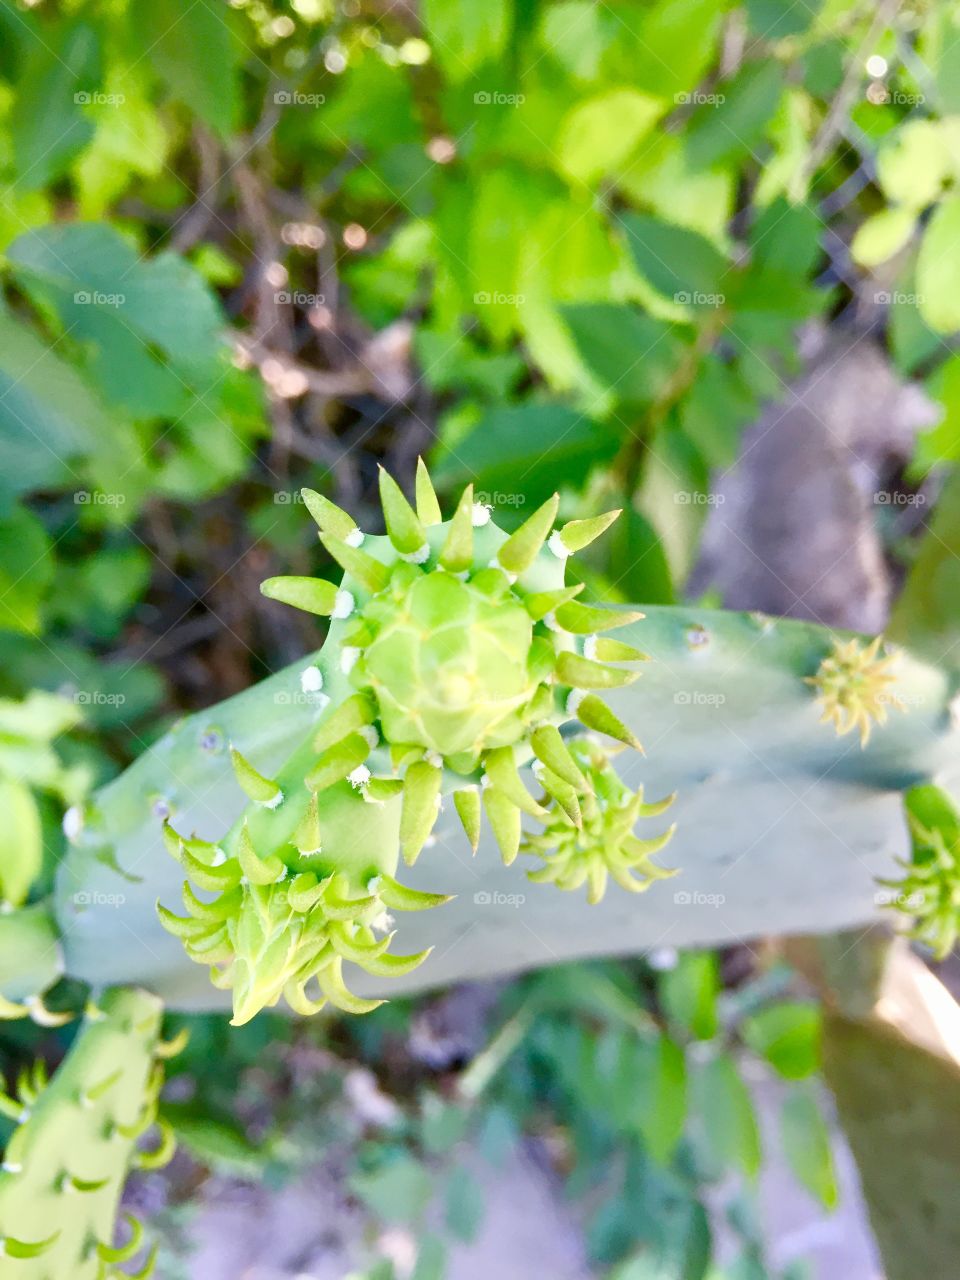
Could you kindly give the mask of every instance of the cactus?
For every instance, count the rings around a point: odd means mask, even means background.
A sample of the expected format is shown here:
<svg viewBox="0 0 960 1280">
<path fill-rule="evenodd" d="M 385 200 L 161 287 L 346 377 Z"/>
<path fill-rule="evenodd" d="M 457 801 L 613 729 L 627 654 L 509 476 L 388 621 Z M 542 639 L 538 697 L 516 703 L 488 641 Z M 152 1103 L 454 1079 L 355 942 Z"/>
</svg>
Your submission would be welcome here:
<svg viewBox="0 0 960 1280">
<path fill-rule="evenodd" d="M 821 721 L 816 688 L 808 682 L 836 649 L 837 636 L 815 624 L 691 607 L 651 607 L 616 634 L 651 654 L 642 680 L 605 695 L 626 733 L 646 736 L 649 755 L 627 749 L 608 760 L 628 789 L 656 799 L 676 791 L 677 828 L 666 860 L 682 874 L 642 895 L 623 892 L 614 881 L 598 905 L 526 878 L 530 852 L 507 866 L 479 811 L 491 789 L 444 768 L 433 844 L 412 866 L 385 873 L 416 889 L 451 897 L 440 911 L 413 911 L 398 920 L 400 951 L 417 955 L 434 945 L 430 961 L 395 979 L 344 964 L 348 985 L 365 999 L 592 954 L 627 953 L 658 945 L 707 945 L 769 932 L 816 932 L 862 925 L 883 915 L 877 880 L 892 877 L 908 847 L 900 793 L 932 779 L 948 788 L 955 784 L 960 737 L 952 708 L 956 686 L 950 673 L 896 648 L 884 699 L 905 709 L 874 728 L 865 746 Z M 341 662 L 343 630 L 352 619 L 337 619 L 322 649 L 212 710 L 185 719 L 96 797 L 76 826 L 58 878 L 56 906 L 66 972 L 99 987 L 124 978 L 148 986 L 177 1008 L 220 1008 L 228 998 L 155 919 L 155 902 L 177 905 L 184 867 L 164 852 L 163 819 L 189 837 L 194 832 L 234 858 L 244 815 L 260 857 L 269 856 L 289 802 L 308 804 L 310 795 L 283 771 L 293 744 L 300 743 L 307 761 L 315 738 L 357 692 Z M 389 825 L 394 852 L 404 798 L 364 804 L 363 787 L 388 772 L 395 786 L 410 761 L 393 775 L 389 749 L 381 744 L 367 757 L 371 778 L 355 792 L 344 778 L 337 785 L 356 800 L 357 833 L 368 823 Z M 274 810 L 251 801 L 239 785 L 227 746 L 234 742 L 265 780 L 279 783 L 287 798 Z M 542 799 L 535 773 L 523 762 L 519 773 L 546 817 L 522 816 L 527 850 L 543 824 L 556 824 L 567 791 Z M 345 859 L 341 833 L 323 844 L 325 854 Z M 663 827 L 641 817 L 637 835 L 658 837 Z M 462 838 L 465 824 L 480 843 L 474 858 Z M 581 727 L 565 747 L 576 763 Z M 554 836 L 570 840 L 562 821 Z M 283 856 L 300 866 L 293 846 Z"/>
<path fill-rule="evenodd" d="M 333 620 L 321 663 L 304 668 L 300 688 L 326 713 L 271 777 L 250 756 L 231 744 L 230 761 L 248 804 L 223 840 L 213 842 L 167 825 L 167 847 L 188 874 L 182 890 L 185 917 L 158 905 L 163 927 L 182 939 L 189 958 L 211 967 L 214 984 L 231 989 L 235 1024 L 283 998 L 300 1014 L 316 1012 L 328 1002 L 351 1013 L 370 1012 L 380 1002 L 355 996 L 343 980 L 344 959 L 379 977 L 404 975 L 426 960 L 429 948 L 402 957 L 389 953 L 388 911 L 439 906 L 446 895 L 405 890 L 394 878 L 399 858 L 414 865 L 436 823 L 444 784 L 452 785 L 454 805 L 472 847 L 478 843 L 482 806 L 506 864 L 516 857 L 521 842 L 521 814 L 550 819 L 524 784 L 518 767 L 535 757 L 542 787 L 575 827 L 601 821 L 591 793 L 598 747 L 580 764 L 557 727 L 577 715 L 582 725 L 636 747 L 637 740 L 593 690 L 625 688 L 637 675 L 617 664 L 643 659 L 641 650 L 598 634 L 636 621 L 641 615 L 591 608 L 574 599 L 582 588 L 563 585 L 565 560 L 608 528 L 616 512 L 554 530 L 556 494 L 510 535 L 497 528 L 468 485 L 446 526 L 423 462 L 418 470 L 416 511 L 384 470 L 379 478 L 387 536 L 366 538 L 347 514 L 309 489 L 304 495 L 325 547 L 345 571 L 340 585 L 305 576 L 268 579 L 263 594 Z M 614 877 L 636 853 L 628 831 L 606 843 Z M 566 836 L 549 821 L 537 847 Z M 606 878 L 590 874 L 595 897 Z"/>
<path fill-rule="evenodd" d="M 0 1110 L 17 1126 L 5 1150 L 0 1180 L 0 1273 L 7 1280 L 105 1280 L 109 1277 L 149 1276 L 153 1267 L 153 1253 L 144 1253 L 142 1227 L 130 1217 L 118 1228 L 118 1205 L 128 1169 L 158 1167 L 172 1155 L 172 1133 L 159 1121 L 159 1140 L 147 1137 L 157 1122 L 157 1101 L 163 1078 L 162 1060 L 178 1047 L 160 1042 L 161 1002 L 147 992 L 118 988 L 105 992 L 97 1006 L 89 1009 L 86 1020 L 60 1068 L 48 1084 L 42 1061 L 20 1075 L 17 1098 L 0 1094 Z M 128 1272 L 124 1264 L 141 1262 L 137 1270 Z"/>
</svg>

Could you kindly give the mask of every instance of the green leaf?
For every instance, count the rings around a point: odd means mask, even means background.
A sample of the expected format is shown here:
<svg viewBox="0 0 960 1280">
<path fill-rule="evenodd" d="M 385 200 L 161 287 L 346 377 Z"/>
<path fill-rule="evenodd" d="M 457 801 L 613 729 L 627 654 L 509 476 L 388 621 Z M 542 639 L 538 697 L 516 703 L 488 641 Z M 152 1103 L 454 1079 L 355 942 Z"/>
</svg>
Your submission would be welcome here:
<svg viewBox="0 0 960 1280">
<path fill-rule="evenodd" d="M 496 58 L 502 49 L 509 31 L 511 7 L 506 0 L 491 0 L 487 3 L 476 4 L 469 0 L 424 0 L 421 9 L 426 34 L 433 47 L 435 55 L 449 78 L 456 82 L 466 78 L 484 63 Z"/>
<path fill-rule="evenodd" d="M 654 1042 L 641 1044 L 638 1069 L 634 1077 L 634 1114 L 645 1143 L 654 1160 L 666 1165 L 682 1136 L 687 1113 L 686 1065 L 683 1052 L 675 1042 L 665 1035 L 660 1035 Z"/>
<path fill-rule="evenodd" d="M 944 200 L 934 212 L 926 229 L 918 256 L 916 270 L 916 283 L 920 313 L 931 328 L 942 333 L 952 333 L 960 329 L 960 254 L 956 251 L 960 239 L 960 196 L 952 195 Z"/>
<path fill-rule="evenodd" d="M 580 489 L 586 481 L 591 468 L 613 457 L 620 445 L 616 436 L 588 417 L 558 404 L 528 402 L 521 406 L 496 408 L 482 415 L 466 436 L 460 438 L 436 466 L 435 479 L 446 488 L 457 488 L 472 480 L 477 494 L 499 495 L 498 501 L 506 510 L 513 506 L 521 516 L 565 484 Z"/>
<path fill-rule="evenodd" d="M 77 24 L 60 30 L 52 29 L 45 35 L 38 33 L 28 43 L 28 52 L 9 118 L 9 128 L 13 147 L 18 189 L 38 189 L 63 174 L 72 159 L 87 144 L 95 129 L 85 113 L 84 94 L 87 101 L 100 84 L 98 37 L 93 28 L 84 24 Z"/>
<path fill-rule="evenodd" d="M 636 43 L 626 37 L 624 43 L 634 52 L 633 71 L 636 83 L 649 93 L 673 101 L 683 101 L 683 91 L 694 89 L 713 59 L 716 41 L 727 0 L 659 0 L 652 7 L 641 10 L 633 20 L 636 24 Z"/>
<path fill-rule="evenodd" d="M 695 382 L 680 406 L 680 424 L 684 433 L 694 444 L 708 466 L 717 469 L 730 466 L 737 457 L 742 429 L 757 412 L 757 402 L 735 369 L 710 355 L 701 362 Z"/>
<path fill-rule="evenodd" d="M 859 227 L 851 244 L 851 255 L 856 263 L 866 267 L 874 267 L 886 261 L 899 251 L 909 240 L 917 224 L 916 214 L 907 207 L 893 206 L 871 216 Z"/>
<path fill-rule="evenodd" d="M 42 870 L 43 854 L 43 840 L 39 813 L 32 793 L 23 783 L 9 778 L 0 778 L 0 813 L 4 814 L 0 828 L 0 899 L 14 907 L 19 907 L 25 902 L 34 881 Z"/>
<path fill-rule="evenodd" d="M 78 489 L 82 489 L 82 475 L 76 468 L 85 455 L 109 447 L 119 439 L 120 427 L 78 372 L 65 362 L 49 345 L 39 341 L 25 325 L 0 306 L 0 510 L 8 506 L 13 495 L 37 488 L 55 487 L 73 481 Z M 120 460 L 114 452 L 114 466 Z"/>
<path fill-rule="evenodd" d="M 744 1041 L 755 1053 L 766 1059 L 782 1077 L 797 1080 L 816 1073 L 820 1065 L 821 1011 L 814 1003 L 782 1002 L 765 1008 L 745 1019 L 741 1029 Z"/>
<path fill-rule="evenodd" d="M 689 951 L 680 953 L 675 968 L 660 973 L 658 984 L 660 1001 L 669 1019 L 699 1040 L 710 1040 L 717 1032 L 718 1022 L 716 1002 L 719 989 L 719 974 L 716 954 L 711 951 Z"/>
<path fill-rule="evenodd" d="M 693 231 L 667 223 L 648 215 L 630 214 L 623 219 L 633 260 L 641 273 L 659 292 L 681 304 L 699 307 L 715 307 L 722 304 L 723 282 L 730 264 L 711 242 Z"/>
<path fill-rule="evenodd" d="M 612 391 L 618 401 L 633 404 L 647 404 L 659 398 L 664 392 L 689 348 L 682 338 L 683 330 L 678 326 L 666 324 L 632 307 L 601 303 L 564 306 L 561 313 L 582 359 L 601 385 Z"/>
<path fill-rule="evenodd" d="M 608 174 L 615 174 L 647 132 L 664 111 L 664 104 L 647 94 L 628 88 L 618 88 L 589 99 L 576 105 L 562 121 L 555 147 L 561 170 L 571 179 L 589 184 Z"/>
<path fill-rule="evenodd" d="M 240 45 L 233 29 L 230 6 L 206 0 L 184 5 L 178 0 L 133 0 L 129 8 L 130 38 L 134 48 L 149 50 L 149 60 L 173 98 L 191 110 L 225 138 L 239 125 L 240 83 L 239 75 Z"/>
<path fill-rule="evenodd" d="M 923 209 L 937 198 L 951 171 L 951 157 L 944 133 L 938 121 L 920 119 L 908 122 L 894 132 L 879 150 L 876 164 L 879 185 L 890 200 L 916 212 Z"/>
<path fill-rule="evenodd" d="M 704 1063 L 694 1076 L 694 1093 L 699 1121 L 707 1152 L 720 1169 L 731 1165 L 752 1179 L 757 1175 L 761 1162 L 760 1136 L 751 1097 L 735 1062 L 730 1056 L 723 1054 Z"/>
<path fill-rule="evenodd" d="M 796 1178 L 825 1208 L 833 1210 L 838 1204 L 839 1192 L 829 1132 L 824 1121 L 820 1107 L 812 1094 L 804 1090 L 796 1090 L 786 1100 L 781 1111 L 781 1138 L 784 1154 Z"/>
<path fill-rule="evenodd" d="M 0 545 L 4 548 L 0 563 L 0 629 L 31 634 L 39 633 L 41 629 L 41 607 L 52 581 L 54 570 L 51 544 L 42 524 L 32 512 L 17 507 L 8 517 L 0 520 Z"/>
<path fill-rule="evenodd" d="M 181 415 L 190 404 L 192 385 L 202 394 L 209 392 L 228 369 L 221 333 L 223 323 L 218 303 L 203 278 L 183 260 L 170 252 L 144 260 L 121 234 L 103 224 L 66 224 L 31 231 L 14 242 L 7 252 L 17 279 L 35 302 L 53 307 L 71 338 L 91 345 L 90 369 L 106 397 L 144 418 Z"/>
<path fill-rule="evenodd" d="M 357 1174 L 350 1179 L 350 1187 L 379 1218 L 388 1223 L 412 1224 L 419 1218 L 429 1202 L 432 1192 L 431 1179 L 423 1166 L 411 1157 L 400 1156 L 371 1173 Z"/>
<path fill-rule="evenodd" d="M 723 95 L 723 101 L 702 104 L 690 120 L 687 133 L 687 149 L 691 163 L 698 168 L 705 168 L 729 160 L 751 156 L 776 109 L 784 83 L 784 72 L 773 58 L 747 63 L 733 80 L 721 82 L 717 88 L 717 95 Z"/>
<path fill-rule="evenodd" d="M 449 1229 L 457 1239 L 469 1243 L 475 1239 L 484 1216 L 484 1201 L 482 1187 L 472 1173 L 460 1166 L 447 1175 L 445 1194 L 445 1220 Z"/>
<path fill-rule="evenodd" d="M 783 3 L 783 0 L 748 0 L 746 5 L 751 31 L 764 41 L 777 41 L 806 31 L 816 17 L 823 4 L 823 0 L 806 0 L 802 3 Z"/>
</svg>

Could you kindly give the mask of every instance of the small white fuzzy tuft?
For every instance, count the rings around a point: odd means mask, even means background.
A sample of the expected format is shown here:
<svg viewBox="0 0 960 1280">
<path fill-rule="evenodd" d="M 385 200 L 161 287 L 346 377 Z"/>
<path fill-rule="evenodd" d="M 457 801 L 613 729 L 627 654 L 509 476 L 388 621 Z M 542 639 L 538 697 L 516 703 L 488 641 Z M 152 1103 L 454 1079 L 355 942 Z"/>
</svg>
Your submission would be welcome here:
<svg viewBox="0 0 960 1280">
<path fill-rule="evenodd" d="M 4 1161 L 0 1168 L 5 1172 L 12 1174 L 17 1174 L 23 1171 L 23 1164 L 10 1161 Z"/>
<path fill-rule="evenodd" d="M 341 652 L 340 661 L 340 669 L 345 674 L 349 674 L 352 670 L 361 655 L 361 648 L 354 646 L 344 646 Z"/>
<path fill-rule="evenodd" d="M 430 546 L 425 542 L 421 547 L 414 551 L 409 553 L 400 553 L 400 559 L 406 562 L 419 565 L 425 563 L 429 557 L 430 551 Z"/>
<path fill-rule="evenodd" d="M 542 620 L 545 626 L 551 631 L 559 633 L 563 630 L 558 624 L 554 613 L 551 611 L 546 614 Z"/>
<path fill-rule="evenodd" d="M 365 535 L 359 527 L 355 527 L 343 538 L 346 545 L 356 548 L 360 547 L 364 541 Z"/>
<path fill-rule="evenodd" d="M 551 535 L 547 542 L 547 546 L 552 553 L 559 559 L 564 560 L 570 557 L 571 553 L 563 541 L 559 531 L 554 531 Z"/>
<path fill-rule="evenodd" d="M 335 619 L 344 619 L 348 617 L 353 613 L 355 606 L 355 600 L 353 595 L 349 591 L 342 590 L 337 592 L 335 599 L 334 607 L 331 616 Z"/>
<path fill-rule="evenodd" d="M 311 665 L 304 669 L 300 675 L 300 683 L 302 692 L 307 693 L 313 693 L 321 691 L 324 683 L 322 673 L 317 665 Z"/>
<path fill-rule="evenodd" d="M 587 637 L 584 642 L 583 649 L 583 655 L 590 660 L 596 660 L 598 636 L 594 634 Z"/>
<path fill-rule="evenodd" d="M 360 765 L 349 774 L 347 779 L 356 790 L 364 786 L 369 782 L 371 775 L 370 770 L 364 765 Z"/>
<path fill-rule="evenodd" d="M 443 758 L 441 754 L 432 750 L 430 750 L 425 753 L 424 758 L 425 762 L 437 768 L 443 768 Z"/>
<path fill-rule="evenodd" d="M 486 772 L 481 775 L 480 782 L 480 786 L 483 791 L 492 785 L 492 781 Z"/>
<path fill-rule="evenodd" d="M 491 505 L 481 502 L 476 502 L 473 504 L 471 517 L 473 527 L 482 527 L 488 524 L 491 518 Z"/>
<path fill-rule="evenodd" d="M 82 809 L 78 806 L 70 806 L 64 813 L 62 821 L 62 828 L 64 835 L 68 841 L 72 842 L 78 839 L 83 829 L 84 822 Z"/>
<path fill-rule="evenodd" d="M 572 689 L 567 698 L 565 710 L 569 716 L 576 716 L 580 705 L 586 695 L 585 691 L 577 689 Z"/>
<path fill-rule="evenodd" d="M 378 746 L 380 741 L 379 735 L 376 729 L 373 725 L 368 725 L 361 727 L 358 731 L 367 743 L 371 751 Z"/>
<path fill-rule="evenodd" d="M 278 787 L 276 793 L 268 800 L 258 802 L 263 809 L 273 810 L 277 809 L 283 801 L 284 797 L 284 793 L 282 789 Z"/>
<path fill-rule="evenodd" d="M 215 866 L 223 865 L 227 860 L 227 856 L 224 850 L 219 845 L 215 847 L 212 857 L 210 865 Z"/>
<path fill-rule="evenodd" d="M 531 765 L 531 771 L 538 780 L 541 780 L 546 767 L 542 761 L 536 758 Z"/>
<path fill-rule="evenodd" d="M 322 845 L 318 845 L 315 849 L 305 850 L 298 850 L 300 858 L 305 858 L 320 855 L 322 852 Z"/>
</svg>

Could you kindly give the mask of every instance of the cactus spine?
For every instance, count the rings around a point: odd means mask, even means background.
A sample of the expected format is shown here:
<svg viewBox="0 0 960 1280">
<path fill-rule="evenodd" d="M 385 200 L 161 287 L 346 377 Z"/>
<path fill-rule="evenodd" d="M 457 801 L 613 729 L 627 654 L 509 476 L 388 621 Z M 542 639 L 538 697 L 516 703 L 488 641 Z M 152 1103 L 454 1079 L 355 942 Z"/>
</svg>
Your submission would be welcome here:
<svg viewBox="0 0 960 1280">
<path fill-rule="evenodd" d="M 159 1041 L 162 1005 L 156 997 L 139 990 L 116 988 L 105 992 L 98 1006 L 89 1008 L 86 1020 L 62 1065 L 48 1084 L 42 1063 L 19 1077 L 18 1096 L 0 1095 L 0 1110 L 18 1125 L 6 1147 L 0 1178 L 0 1275 L 9 1280 L 105 1280 L 109 1277 L 149 1276 L 154 1257 L 144 1252 L 142 1228 L 131 1218 L 118 1231 L 117 1212 L 124 1181 L 131 1167 L 158 1167 L 172 1155 L 172 1133 L 160 1122 L 159 1141 L 148 1136 L 157 1119 L 157 1102 L 163 1078 L 162 1059 L 176 1048 Z M 125 1263 L 140 1263 L 136 1271 L 125 1270 Z"/>
</svg>

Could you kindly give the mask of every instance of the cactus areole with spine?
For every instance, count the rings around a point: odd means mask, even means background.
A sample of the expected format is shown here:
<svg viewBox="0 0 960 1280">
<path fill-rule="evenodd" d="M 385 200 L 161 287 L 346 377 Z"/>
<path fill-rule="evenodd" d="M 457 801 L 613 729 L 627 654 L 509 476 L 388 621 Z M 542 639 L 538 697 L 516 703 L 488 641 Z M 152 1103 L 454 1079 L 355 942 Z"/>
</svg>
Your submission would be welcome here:
<svg viewBox="0 0 960 1280">
<path fill-rule="evenodd" d="M 445 792 L 449 792 L 470 844 L 476 850 L 484 812 L 507 864 L 521 851 L 523 814 L 542 825 L 542 835 L 526 838 L 523 851 L 548 858 L 540 877 L 569 888 L 588 880 L 593 901 L 604 891 L 607 873 L 630 890 L 646 888 L 658 873 L 647 859 L 668 837 L 642 842 L 631 833 L 634 821 L 657 811 L 612 782 L 605 749 L 595 739 L 588 750 L 569 745 L 559 726 L 604 735 L 612 749 L 640 745 L 599 695 L 634 681 L 641 651 L 603 634 L 642 616 L 582 604 L 579 585 L 565 585 L 565 560 L 605 531 L 618 512 L 554 528 L 559 499 L 555 495 L 508 536 L 466 488 L 450 521 L 444 525 L 431 481 L 421 461 L 413 506 L 386 471 L 379 478 L 387 536 L 365 536 L 349 515 L 310 489 L 303 494 L 324 546 L 345 572 L 340 586 L 318 577 L 279 577 L 262 584 L 265 596 L 331 619 L 322 663 L 302 672 L 302 689 L 324 709 L 316 729 L 295 747 L 276 777 L 265 777 L 237 742 L 230 747 L 236 777 L 250 804 L 222 841 L 205 841 L 167 827 L 167 846 L 187 872 L 182 895 L 186 916 L 158 906 L 163 925 L 181 938 L 190 957 L 211 967 L 214 984 L 231 988 L 237 1024 L 284 997 L 294 1010 L 311 1014 L 328 1002 L 349 1012 L 367 1012 L 380 1002 L 354 996 L 343 979 L 344 960 L 383 976 L 408 972 L 429 954 L 394 955 L 391 912 L 438 907 L 444 897 L 405 888 L 396 877 L 399 863 L 413 864 L 430 836 Z M 544 796 L 536 799 L 522 780 L 520 767 L 533 761 Z M 596 844 L 577 850 L 577 832 Z M 553 849 L 566 868 L 554 874 Z"/>
</svg>

